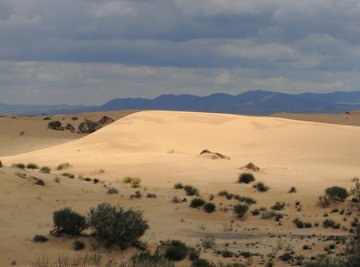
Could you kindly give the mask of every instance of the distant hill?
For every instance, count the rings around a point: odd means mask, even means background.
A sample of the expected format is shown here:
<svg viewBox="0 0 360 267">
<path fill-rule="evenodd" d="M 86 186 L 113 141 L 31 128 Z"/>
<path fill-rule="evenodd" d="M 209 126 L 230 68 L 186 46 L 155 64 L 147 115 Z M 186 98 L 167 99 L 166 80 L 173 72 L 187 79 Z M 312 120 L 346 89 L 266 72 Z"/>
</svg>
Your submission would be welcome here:
<svg viewBox="0 0 360 267">
<path fill-rule="evenodd" d="M 124 109 L 167 110 L 195 111 L 210 112 L 245 114 L 265 115 L 282 112 L 293 113 L 327 113 L 334 114 L 354 110 L 360 108 L 360 91 L 356 92 L 338 92 L 322 94 L 313 93 L 291 94 L 263 91 L 249 91 L 235 96 L 226 94 L 214 94 L 202 97 L 191 95 L 163 95 L 154 99 L 134 98 L 113 99 L 99 108 L 104 111 Z"/>
<path fill-rule="evenodd" d="M 110 101 L 101 106 L 69 106 L 65 105 L 55 106 L 13 106 L 0 104 L 0 113 L 25 114 L 58 114 L 62 113 L 67 114 L 72 113 L 121 110 L 165 110 L 188 111 L 211 112 L 241 114 L 264 115 L 283 112 L 292 113 L 302 113 L 304 114 L 317 113 L 338 114 L 357 109 L 360 109 L 360 91 L 352 92 L 314 93 L 291 94 L 259 90 L 257 91 L 250 91 L 233 96 L 233 95 L 218 93 L 203 97 L 186 94 L 184 95 L 162 95 L 154 99 L 142 98 L 118 98 Z"/>
</svg>

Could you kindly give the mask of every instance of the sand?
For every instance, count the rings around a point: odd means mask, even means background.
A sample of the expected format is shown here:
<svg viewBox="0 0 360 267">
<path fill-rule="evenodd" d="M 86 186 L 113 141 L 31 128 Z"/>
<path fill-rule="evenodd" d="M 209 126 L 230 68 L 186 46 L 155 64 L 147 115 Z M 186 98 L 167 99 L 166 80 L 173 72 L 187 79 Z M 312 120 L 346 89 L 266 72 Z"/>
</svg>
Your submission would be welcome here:
<svg viewBox="0 0 360 267">
<path fill-rule="evenodd" d="M 60 251 L 73 254 L 70 241 L 54 239 L 45 244 L 34 244 L 30 239 L 36 234 L 47 234 L 52 226 L 52 211 L 68 205 L 79 211 L 83 212 L 103 201 L 144 210 L 144 216 L 149 220 L 150 228 L 143 239 L 151 244 L 164 239 L 174 238 L 183 240 L 190 244 L 200 243 L 199 239 L 207 234 L 214 234 L 219 248 L 224 248 L 225 243 L 231 243 L 230 249 L 255 251 L 266 255 L 278 247 L 281 241 L 289 244 L 299 253 L 313 255 L 323 252 L 324 245 L 315 239 L 288 238 L 290 233 L 301 235 L 349 235 L 344 229 L 334 230 L 319 227 L 308 229 L 297 229 L 291 221 L 296 217 L 312 222 L 322 222 L 324 213 L 332 209 L 322 209 L 316 206 L 317 197 L 328 187 L 335 185 L 351 188 L 351 178 L 360 174 L 360 160 L 358 156 L 360 136 L 360 127 L 291 120 L 282 118 L 241 116 L 237 115 L 160 111 L 144 111 L 131 114 L 90 135 L 84 136 L 67 133 L 54 133 L 44 129 L 43 122 L 25 124 L 15 120 L 12 132 L 3 132 L 1 160 L 6 166 L 20 162 L 27 163 L 32 162 L 53 168 L 52 174 L 40 174 L 36 171 L 25 171 L 30 174 L 34 173 L 45 180 L 45 187 L 39 187 L 28 181 L 15 176 L 16 169 L 6 167 L 0 170 L 1 187 L 0 244 L 0 266 L 7 264 L 14 259 L 25 266 L 45 250 L 47 254 L 53 256 Z M 287 215 L 280 226 L 273 220 L 265 220 L 249 215 L 246 221 L 235 219 L 230 206 L 238 202 L 217 197 L 213 200 L 218 206 L 218 212 L 211 214 L 189 208 L 188 203 L 180 204 L 171 203 L 172 196 L 185 197 L 185 193 L 172 189 L 176 182 L 194 185 L 205 199 L 221 190 L 252 197 L 258 201 L 255 207 L 269 207 L 277 201 L 284 201 L 287 205 L 284 211 Z M 235 181 L 242 171 L 241 167 L 252 162 L 262 170 L 254 173 L 257 181 L 261 181 L 270 186 L 270 190 L 265 193 L 255 192 L 251 185 L 239 184 Z M 148 192 L 157 193 L 158 199 L 129 200 L 129 196 L 137 190 L 120 182 L 124 176 L 133 176 L 142 178 L 140 190 L 144 196 Z M 67 171 L 84 177 L 99 178 L 105 184 L 99 184 L 61 177 L 61 171 L 55 171 L 57 165 L 66 161 L 73 166 Z M 16 143 L 7 144 L 21 128 L 30 133 L 30 129 L 37 133 L 36 139 L 29 139 L 23 143 L 17 141 L 25 136 L 16 136 Z M 231 160 L 215 159 L 199 155 L 205 149 L 226 155 Z M 119 195 L 107 195 L 104 185 L 118 187 Z M 214 262 L 234 260 L 220 258 L 209 252 L 205 255 Z M 304 252 L 301 248 L 304 243 L 316 243 L 312 251 Z M 298 200 L 302 202 L 302 210 L 297 212 L 294 203 Z M 343 216 L 333 213 L 330 217 L 340 222 Z M 296 186 L 298 193 L 294 194 L 287 193 L 291 186 Z M 243 247 L 248 243 L 261 242 L 256 246 Z M 356 209 L 342 203 L 339 208 Z M 350 218 L 341 224 L 349 228 Z M 60 183 L 53 182 L 56 176 L 62 178 Z M 22 149 L 25 143 L 34 145 Z M 87 249 L 84 253 L 92 253 L 91 247 Z M 31 148 L 41 148 L 30 152 Z M 14 155 L 17 151 L 26 152 Z M 229 208 L 228 212 L 219 210 Z M 283 266 L 279 261 L 276 266 Z M 288 237 L 277 237 L 283 234 Z M 26 128 L 30 124 L 34 127 Z"/>
</svg>

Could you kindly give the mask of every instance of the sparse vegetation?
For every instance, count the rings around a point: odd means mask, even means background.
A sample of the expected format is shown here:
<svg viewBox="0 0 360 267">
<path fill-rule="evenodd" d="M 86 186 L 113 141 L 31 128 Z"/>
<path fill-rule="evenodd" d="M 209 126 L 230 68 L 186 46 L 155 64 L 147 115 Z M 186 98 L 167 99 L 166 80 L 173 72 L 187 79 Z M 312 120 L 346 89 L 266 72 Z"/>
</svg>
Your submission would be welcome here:
<svg viewBox="0 0 360 267">
<path fill-rule="evenodd" d="M 81 250 L 85 248 L 85 243 L 80 240 L 75 240 L 73 243 L 73 247 L 75 251 L 77 251 Z"/>
<path fill-rule="evenodd" d="M 199 190 L 196 188 L 190 185 L 185 185 L 184 188 L 185 191 L 188 196 L 192 196 L 197 195 L 199 194 Z"/>
<path fill-rule="evenodd" d="M 134 188 L 138 188 L 140 187 L 141 179 L 138 177 L 134 177 L 128 176 L 123 178 L 123 183 L 127 184 L 131 184 L 131 187 Z"/>
<path fill-rule="evenodd" d="M 323 222 L 324 229 L 325 228 L 329 228 L 338 229 L 340 228 L 340 224 L 330 219 L 325 219 Z"/>
<path fill-rule="evenodd" d="M 198 208 L 199 207 L 204 206 L 205 202 L 206 201 L 200 198 L 196 198 L 192 200 L 190 204 L 190 207 L 194 208 Z"/>
<path fill-rule="evenodd" d="M 28 163 L 26 167 L 28 169 L 33 169 L 31 170 L 38 169 L 39 169 L 39 166 L 37 164 L 33 163 Z"/>
<path fill-rule="evenodd" d="M 110 194 L 118 194 L 119 192 L 117 188 L 113 187 L 112 187 L 108 189 L 107 193 Z"/>
<path fill-rule="evenodd" d="M 85 217 L 80 214 L 76 212 L 71 210 L 71 208 L 64 208 L 62 209 L 54 212 L 53 215 L 53 222 L 54 224 L 53 233 L 58 234 L 67 234 L 75 236 L 81 234 L 81 232 L 87 228 L 86 220 Z"/>
<path fill-rule="evenodd" d="M 244 183 L 248 184 L 254 181 L 255 181 L 254 175 L 251 173 L 243 173 L 239 175 L 238 182 L 240 183 Z"/>
<path fill-rule="evenodd" d="M 33 242 L 38 243 L 43 243 L 48 241 L 48 238 L 46 236 L 42 235 L 35 235 L 33 239 Z"/>
<path fill-rule="evenodd" d="M 21 169 L 25 169 L 25 164 L 21 163 L 16 163 L 12 164 L 12 167 L 15 168 Z"/>
<path fill-rule="evenodd" d="M 238 204 L 234 206 L 234 211 L 237 216 L 237 217 L 241 218 L 245 218 L 245 216 L 248 210 L 249 210 L 249 206 L 248 205 L 244 205 Z"/>
<path fill-rule="evenodd" d="M 40 172 L 43 173 L 50 173 L 51 172 L 51 168 L 46 166 L 44 166 L 40 168 Z"/>
<path fill-rule="evenodd" d="M 345 200 L 349 195 L 346 189 L 341 187 L 336 186 L 332 186 L 334 187 L 327 188 L 325 192 L 325 195 L 332 201 L 337 201 L 341 202 L 345 201 Z"/>
<path fill-rule="evenodd" d="M 293 221 L 293 222 L 296 226 L 298 228 L 311 228 L 312 226 L 312 224 L 308 222 L 304 222 L 297 218 L 294 220 Z"/>
<path fill-rule="evenodd" d="M 188 254 L 188 250 L 189 250 L 186 244 L 178 240 L 173 240 L 169 241 L 163 241 L 161 242 L 161 246 L 165 251 L 165 257 L 170 260 L 174 261 L 178 261 L 182 260 L 186 258 Z"/>
<path fill-rule="evenodd" d="M 145 232 L 149 227 L 146 220 L 143 219 L 143 212 L 131 209 L 125 210 L 121 207 L 117 206 L 113 206 L 107 203 L 101 203 L 95 208 L 90 209 L 88 216 L 89 225 L 98 241 L 106 246 L 117 245 L 123 248 L 130 246 L 132 242 L 137 241 Z"/>
<path fill-rule="evenodd" d="M 213 235 L 206 235 L 204 239 L 201 239 L 201 244 L 204 249 L 211 249 L 215 247 L 215 239 Z"/>
<path fill-rule="evenodd" d="M 70 173 L 69 173 L 65 172 L 67 173 L 62 173 L 62 176 L 67 177 L 71 179 L 74 179 L 75 177 L 75 175 Z"/>
<path fill-rule="evenodd" d="M 59 121 L 50 121 L 48 124 L 48 128 L 54 130 L 61 130 L 62 126 L 62 123 Z"/>
<path fill-rule="evenodd" d="M 296 187 L 292 186 L 289 191 L 289 193 L 297 193 L 297 191 Z"/>
<path fill-rule="evenodd" d="M 92 133 L 96 131 L 98 126 L 97 122 L 91 120 L 87 120 L 87 118 L 85 121 L 80 123 L 78 127 L 79 132 L 84 133 Z"/>
<path fill-rule="evenodd" d="M 283 210 L 285 207 L 285 203 L 283 202 L 277 202 L 272 206 L 271 207 L 272 210 L 278 210 L 276 211 Z"/>
<path fill-rule="evenodd" d="M 354 183 L 353 187 L 350 189 L 350 193 L 353 197 L 355 201 L 360 202 L 360 183 L 358 178 L 353 178 L 353 180 L 352 180 Z"/>
<path fill-rule="evenodd" d="M 178 189 L 177 190 L 185 188 L 183 187 L 185 186 L 181 183 L 177 183 L 174 185 L 174 189 Z"/>
<path fill-rule="evenodd" d="M 62 170 L 67 169 L 73 166 L 70 165 L 72 164 L 66 163 L 62 163 L 58 165 L 56 169 L 57 170 Z"/>
<path fill-rule="evenodd" d="M 216 207 L 217 206 L 213 203 L 209 202 L 205 204 L 203 208 L 204 208 L 204 209 L 207 213 L 211 213 L 215 211 Z"/>
<path fill-rule="evenodd" d="M 259 182 L 253 186 L 257 191 L 261 192 L 265 192 L 269 190 L 269 187 L 267 186 L 262 182 Z"/>
</svg>

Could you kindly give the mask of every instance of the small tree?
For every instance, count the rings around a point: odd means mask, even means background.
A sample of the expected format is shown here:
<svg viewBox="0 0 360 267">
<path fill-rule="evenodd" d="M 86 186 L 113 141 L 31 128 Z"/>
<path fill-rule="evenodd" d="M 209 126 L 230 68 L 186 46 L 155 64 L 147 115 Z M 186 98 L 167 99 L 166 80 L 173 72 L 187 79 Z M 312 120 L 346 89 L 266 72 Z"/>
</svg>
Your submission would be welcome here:
<svg viewBox="0 0 360 267">
<path fill-rule="evenodd" d="M 142 212 L 133 209 L 125 210 L 121 207 L 111 205 L 107 203 L 101 203 L 95 208 L 90 209 L 88 216 L 89 224 L 99 242 L 107 246 L 115 245 L 116 244 L 122 247 L 128 247 L 133 242 L 138 240 L 145 232 L 149 227 L 147 223 L 143 218 Z"/>
<path fill-rule="evenodd" d="M 60 130 L 62 126 L 62 123 L 59 121 L 50 121 L 48 124 L 48 128 L 51 129 L 56 130 Z"/>
<path fill-rule="evenodd" d="M 356 201 L 360 201 L 360 185 L 359 178 L 354 178 L 352 181 L 355 183 L 353 187 L 350 190 L 350 194 L 354 197 Z"/>
<path fill-rule="evenodd" d="M 234 206 L 234 211 L 236 215 L 240 218 L 244 218 L 244 217 L 246 214 L 249 208 L 249 206 L 248 205 L 244 205 L 238 204 Z"/>
<path fill-rule="evenodd" d="M 245 183 L 247 184 L 252 182 L 255 181 L 254 175 L 251 173 L 243 173 L 239 175 L 239 177 L 238 182 L 241 183 Z"/>
<path fill-rule="evenodd" d="M 334 187 L 327 188 L 325 192 L 325 194 L 330 200 L 334 201 L 338 201 L 343 202 L 349 195 L 346 189 L 341 187 L 336 186 L 332 186 Z"/>
<path fill-rule="evenodd" d="M 59 234 L 63 233 L 71 235 L 80 235 L 81 232 L 86 229 L 87 226 L 85 217 L 71 210 L 71 208 L 65 208 L 54 212 L 53 216 L 54 228 L 54 232 Z"/>
</svg>

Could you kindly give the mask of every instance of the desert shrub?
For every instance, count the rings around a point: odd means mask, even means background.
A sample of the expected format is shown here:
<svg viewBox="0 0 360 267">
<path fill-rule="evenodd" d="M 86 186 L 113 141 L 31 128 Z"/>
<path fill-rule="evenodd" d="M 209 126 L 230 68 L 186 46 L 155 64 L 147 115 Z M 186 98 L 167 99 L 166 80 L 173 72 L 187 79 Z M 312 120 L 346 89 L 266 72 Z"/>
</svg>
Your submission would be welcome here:
<svg viewBox="0 0 360 267">
<path fill-rule="evenodd" d="M 123 178 L 123 183 L 128 184 L 130 183 L 132 188 L 136 188 L 140 187 L 141 179 L 137 177 L 134 177 L 128 176 Z"/>
<path fill-rule="evenodd" d="M 75 116 L 71 118 L 71 120 L 76 121 L 78 120 L 78 117 Z"/>
<path fill-rule="evenodd" d="M 209 196 L 209 200 L 212 201 L 213 201 L 215 197 L 214 194 L 210 194 Z"/>
<path fill-rule="evenodd" d="M 33 242 L 38 243 L 43 243 L 48 241 L 48 238 L 46 236 L 42 235 L 35 235 L 33 239 Z"/>
<path fill-rule="evenodd" d="M 172 262 L 165 258 L 163 251 L 160 249 L 156 249 L 156 250 L 153 255 L 148 251 L 143 252 L 139 254 L 133 256 L 128 264 L 124 265 L 126 264 L 121 265 L 121 267 L 174 267 L 174 265 Z"/>
<path fill-rule="evenodd" d="M 96 184 L 100 182 L 100 180 L 96 178 L 94 178 L 93 181 L 94 184 Z"/>
<path fill-rule="evenodd" d="M 265 192 L 269 190 L 269 187 L 267 186 L 262 182 L 259 182 L 253 186 L 257 191 L 261 192 Z"/>
<path fill-rule="evenodd" d="M 355 200 L 359 202 L 360 200 L 360 183 L 358 178 L 354 178 L 352 181 L 355 183 L 351 189 L 350 188 L 350 193 L 354 198 Z"/>
<path fill-rule="evenodd" d="M 88 216 L 88 221 L 91 228 L 98 241 L 106 246 L 109 246 L 117 244 L 124 248 L 128 247 L 133 242 L 139 239 L 149 227 L 146 220 L 143 219 L 143 212 L 131 209 L 125 210 L 121 207 L 117 206 L 112 206 L 107 203 L 101 203 L 95 208 L 90 209 Z"/>
<path fill-rule="evenodd" d="M 278 221 L 279 221 L 285 216 L 283 214 L 279 213 L 278 212 L 275 216 L 275 220 Z"/>
<path fill-rule="evenodd" d="M 206 235 L 204 239 L 201 239 L 201 244 L 204 249 L 211 249 L 215 247 L 215 239 L 213 235 Z"/>
<path fill-rule="evenodd" d="M 58 165 L 56 169 L 57 170 L 62 170 L 72 167 L 69 163 L 62 163 Z"/>
<path fill-rule="evenodd" d="M 331 202 L 330 198 L 326 196 L 319 196 L 317 203 L 318 206 L 322 208 L 326 208 L 330 206 Z"/>
<path fill-rule="evenodd" d="M 297 189 L 293 186 L 292 186 L 289 191 L 289 193 L 296 193 L 297 191 Z"/>
<path fill-rule="evenodd" d="M 196 198 L 192 200 L 190 204 L 190 207 L 195 208 L 203 206 L 205 204 L 205 200 L 204 200 L 200 198 Z"/>
<path fill-rule="evenodd" d="M 89 120 L 86 119 L 85 121 L 80 123 L 78 127 L 78 130 L 83 133 L 92 133 L 96 131 L 98 126 L 98 125 L 95 121 Z"/>
<path fill-rule="evenodd" d="M 277 213 L 271 210 L 265 209 L 262 211 L 261 212 L 261 218 L 264 219 L 270 219 L 276 216 Z"/>
<path fill-rule="evenodd" d="M 157 195 L 154 193 L 147 193 L 146 197 L 149 198 L 157 198 Z"/>
<path fill-rule="evenodd" d="M 331 228 L 338 229 L 340 228 L 340 224 L 330 219 L 325 219 L 323 222 L 324 229 L 325 228 Z"/>
<path fill-rule="evenodd" d="M 77 251 L 81 250 L 85 248 L 85 243 L 79 240 L 75 240 L 73 243 L 73 247 L 75 251 Z"/>
<path fill-rule="evenodd" d="M 75 175 L 70 173 L 62 173 L 62 177 L 63 176 L 73 179 L 75 178 Z"/>
<path fill-rule="evenodd" d="M 306 262 L 302 265 L 305 267 L 345 267 L 348 265 L 346 265 L 341 261 L 337 259 L 334 259 L 330 257 L 324 255 L 320 255 L 322 256 L 316 258 L 315 260 Z M 356 266 L 355 264 L 354 267 Z"/>
<path fill-rule="evenodd" d="M 83 179 L 85 180 L 83 181 L 91 181 L 93 180 L 89 177 L 87 177 Z"/>
<path fill-rule="evenodd" d="M 185 191 L 188 196 L 198 195 L 199 193 L 198 189 L 190 185 L 185 185 L 184 188 Z"/>
<path fill-rule="evenodd" d="M 13 166 L 12 167 L 21 169 L 25 169 L 25 164 L 21 163 L 15 163 L 11 165 Z"/>
<path fill-rule="evenodd" d="M 40 186 L 44 186 L 45 184 L 45 183 L 42 179 L 38 178 L 35 180 L 35 184 Z"/>
<path fill-rule="evenodd" d="M 297 218 L 294 220 L 293 221 L 293 222 L 296 226 L 298 228 L 311 228 L 312 226 L 313 225 L 309 222 L 304 222 Z"/>
<path fill-rule="evenodd" d="M 187 257 L 188 253 L 188 249 L 189 250 L 186 244 L 178 240 L 172 240 L 168 241 L 161 241 L 161 246 L 164 250 L 165 252 L 165 257 L 170 260 L 174 261 L 178 261 L 182 260 Z"/>
<path fill-rule="evenodd" d="M 254 175 L 251 173 L 243 173 L 239 175 L 238 182 L 240 183 L 244 183 L 248 184 L 254 181 L 255 181 Z"/>
<path fill-rule="evenodd" d="M 218 194 L 218 196 L 224 197 L 225 196 L 228 194 L 228 191 L 224 190 L 222 192 L 221 190 Z"/>
<path fill-rule="evenodd" d="M 45 173 L 50 173 L 51 171 L 51 169 L 49 167 L 45 166 L 44 166 L 40 168 L 40 172 Z"/>
<path fill-rule="evenodd" d="M 259 210 L 261 209 L 254 209 L 249 212 L 254 216 L 255 216 L 259 215 L 261 211 Z"/>
<path fill-rule="evenodd" d="M 118 194 L 119 192 L 117 188 L 113 187 L 112 187 L 108 189 L 107 193 L 110 194 Z"/>
<path fill-rule="evenodd" d="M 343 202 L 349 195 L 346 189 L 341 187 L 335 186 L 328 188 L 325 190 L 325 194 L 330 200 L 334 201 L 338 201 Z"/>
<path fill-rule="evenodd" d="M 82 231 L 86 229 L 87 227 L 86 221 L 85 217 L 80 214 L 76 212 L 71 210 L 71 208 L 63 208 L 63 209 L 56 211 L 53 213 L 54 233 L 59 234 L 63 234 L 61 233 L 72 235 L 80 235 Z"/>
<path fill-rule="evenodd" d="M 177 183 L 174 185 L 174 189 L 178 189 L 177 190 L 185 188 L 183 187 L 185 186 L 181 183 Z"/>
<path fill-rule="evenodd" d="M 237 217 L 242 218 L 244 218 L 249 208 L 249 206 L 248 205 L 244 205 L 238 204 L 234 206 L 234 211 L 237 216 Z"/>
<path fill-rule="evenodd" d="M 216 207 L 217 206 L 213 203 L 209 202 L 205 204 L 203 208 L 204 208 L 204 209 L 207 213 L 211 213 L 215 211 Z"/>
<path fill-rule="evenodd" d="M 243 202 L 249 205 L 255 204 L 258 202 L 254 199 L 249 197 L 244 197 L 239 195 L 235 195 L 234 198 L 235 199 L 239 201 L 239 202 Z"/>
<path fill-rule="evenodd" d="M 0 168 L 3 168 L 3 164 L 1 160 L 0 163 Z"/>
<path fill-rule="evenodd" d="M 199 258 L 192 262 L 192 263 L 191 267 L 214 267 L 217 266 L 211 263 L 207 260 L 203 258 Z"/>
<path fill-rule="evenodd" d="M 234 253 L 233 252 L 226 249 L 221 251 L 221 256 L 224 258 L 230 258 L 234 256 Z"/>
<path fill-rule="evenodd" d="M 229 200 L 231 200 L 234 196 L 234 194 L 232 193 L 227 193 L 229 194 L 225 195 L 225 198 Z"/>
<path fill-rule="evenodd" d="M 51 129 L 56 130 L 60 130 L 62 126 L 62 123 L 59 121 L 50 121 L 48 124 L 48 128 Z"/>
<path fill-rule="evenodd" d="M 285 203 L 283 202 L 277 202 L 272 206 L 271 207 L 272 210 L 277 210 L 277 211 L 279 210 L 283 210 L 285 207 Z"/>
<path fill-rule="evenodd" d="M 28 169 L 33 169 L 31 170 L 38 169 L 39 169 L 39 166 L 37 164 L 33 163 L 28 163 L 26 167 Z"/>
</svg>

